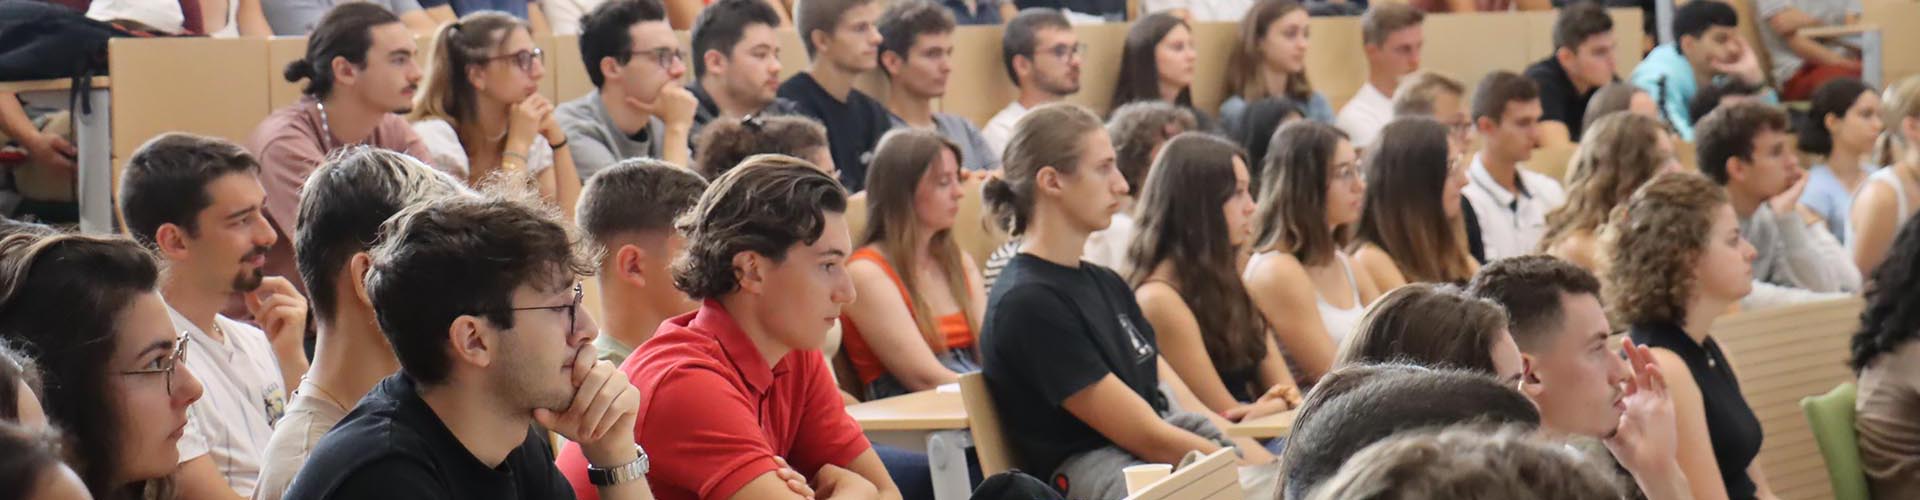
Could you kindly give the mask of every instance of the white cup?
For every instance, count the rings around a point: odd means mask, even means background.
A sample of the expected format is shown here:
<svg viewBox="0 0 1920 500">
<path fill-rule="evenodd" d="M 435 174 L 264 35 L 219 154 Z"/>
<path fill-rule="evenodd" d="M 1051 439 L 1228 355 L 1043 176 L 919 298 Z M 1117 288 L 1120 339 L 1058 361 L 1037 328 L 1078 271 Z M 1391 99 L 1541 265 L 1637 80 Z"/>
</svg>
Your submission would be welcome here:
<svg viewBox="0 0 1920 500">
<path fill-rule="evenodd" d="M 1135 494 L 1146 487 L 1169 476 L 1173 469 L 1172 465 L 1166 464 L 1144 464 L 1123 468 L 1126 488 L 1129 495 Z"/>
</svg>

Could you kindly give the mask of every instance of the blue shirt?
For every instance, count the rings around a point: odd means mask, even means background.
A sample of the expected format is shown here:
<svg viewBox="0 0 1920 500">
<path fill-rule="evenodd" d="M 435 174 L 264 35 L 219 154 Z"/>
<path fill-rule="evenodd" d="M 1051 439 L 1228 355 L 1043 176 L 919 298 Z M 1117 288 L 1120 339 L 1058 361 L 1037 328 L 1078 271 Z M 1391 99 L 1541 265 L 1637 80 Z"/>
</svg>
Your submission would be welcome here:
<svg viewBox="0 0 1920 500">
<path fill-rule="evenodd" d="M 964 0 L 945 0 L 941 3 L 952 12 L 958 25 L 996 25 L 1003 24 L 1000 11 L 1001 0 L 977 0 L 973 12 L 968 12 Z"/>
<path fill-rule="evenodd" d="M 1320 92 L 1316 91 L 1311 93 L 1308 99 L 1304 102 L 1281 96 L 1277 97 L 1287 99 L 1301 112 L 1303 117 L 1318 123 L 1333 125 L 1335 117 L 1329 102 Z M 1229 134 L 1237 136 L 1243 124 L 1249 103 L 1239 95 L 1232 95 L 1220 105 L 1219 112 L 1221 123 Z"/>
<path fill-rule="evenodd" d="M 419 3 L 423 10 L 450 4 L 456 17 L 463 17 L 471 13 L 490 10 L 504 12 L 522 20 L 529 20 L 529 2 L 520 0 L 420 0 Z"/>
<path fill-rule="evenodd" d="M 1807 182 L 1799 202 L 1813 210 L 1825 219 L 1828 229 L 1843 244 L 1847 242 L 1849 237 L 1847 229 L 1854 192 L 1843 184 L 1832 172 L 1826 164 L 1813 166 L 1809 171 Z M 1862 165 L 1862 178 L 1879 169 L 1871 165 Z"/>
<path fill-rule="evenodd" d="M 1690 142 L 1694 140 L 1693 118 L 1687 108 L 1698 91 L 1698 85 L 1690 63 L 1674 44 L 1662 44 L 1652 51 L 1635 67 L 1629 81 L 1652 96 L 1662 111 L 1662 115 L 1683 139 Z M 1770 104 L 1778 104 L 1777 94 L 1769 88 L 1765 101 Z"/>
</svg>

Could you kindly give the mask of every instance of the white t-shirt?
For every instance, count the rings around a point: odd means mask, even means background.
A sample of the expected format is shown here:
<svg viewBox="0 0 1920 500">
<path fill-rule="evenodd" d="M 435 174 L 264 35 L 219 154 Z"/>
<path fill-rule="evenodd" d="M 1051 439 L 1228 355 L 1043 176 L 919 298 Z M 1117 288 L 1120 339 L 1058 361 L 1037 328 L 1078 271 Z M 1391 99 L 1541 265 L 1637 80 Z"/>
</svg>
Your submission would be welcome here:
<svg viewBox="0 0 1920 500">
<path fill-rule="evenodd" d="M 1011 140 L 1018 120 L 1026 115 L 1030 111 L 1017 100 L 1011 102 L 988 121 L 981 132 L 989 147 L 994 155 L 1004 158 L 1004 152 Z"/>
<path fill-rule="evenodd" d="M 1378 90 L 1370 83 L 1363 83 L 1362 87 L 1340 110 L 1336 118 L 1336 126 L 1348 135 L 1351 143 L 1357 147 L 1364 148 L 1370 146 L 1377 135 L 1393 118 L 1391 96 Z"/>
<path fill-rule="evenodd" d="M 455 174 L 458 178 L 471 182 L 476 180 L 471 178 L 470 161 L 454 127 L 446 121 L 437 119 L 417 121 L 412 124 L 414 130 L 428 148 L 433 164 L 441 170 Z M 536 133 L 530 149 L 526 153 L 528 171 L 533 174 L 538 174 L 551 167 L 554 161 L 553 151 L 544 137 Z"/>
<path fill-rule="evenodd" d="M 1253 0 L 1145 0 L 1145 9 L 1149 14 L 1181 8 L 1187 9 L 1194 22 L 1238 22 L 1244 17 L 1253 5 Z"/>
<path fill-rule="evenodd" d="M 1470 181 L 1461 194 L 1469 201 L 1478 220 L 1487 263 L 1502 258 L 1532 254 L 1547 230 L 1546 217 L 1547 213 L 1565 203 L 1565 194 L 1560 182 L 1516 164 L 1519 185 L 1524 193 L 1511 193 L 1499 184 L 1484 167 L 1480 155 L 1475 155 L 1469 174 Z"/>
<path fill-rule="evenodd" d="M 252 496 L 259 480 L 265 450 L 273 432 L 273 426 L 286 410 L 286 393 L 277 360 L 263 331 L 223 316 L 216 316 L 215 323 L 225 335 L 225 342 L 218 341 L 168 306 L 174 328 L 186 331 L 189 339 L 184 365 L 204 388 L 203 396 L 188 408 L 189 423 L 178 445 L 181 464 L 208 455 L 233 489 L 243 496 Z"/>
</svg>

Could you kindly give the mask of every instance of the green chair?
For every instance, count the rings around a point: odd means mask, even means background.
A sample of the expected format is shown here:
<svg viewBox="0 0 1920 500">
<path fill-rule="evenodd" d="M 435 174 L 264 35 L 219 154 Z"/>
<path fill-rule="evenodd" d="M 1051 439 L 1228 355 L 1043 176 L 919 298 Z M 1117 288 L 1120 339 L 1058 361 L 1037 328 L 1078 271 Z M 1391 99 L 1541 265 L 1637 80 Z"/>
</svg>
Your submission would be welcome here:
<svg viewBox="0 0 1920 500">
<path fill-rule="evenodd" d="M 1827 468 L 1835 500 L 1870 500 L 1869 488 L 1861 461 L 1855 428 L 1856 385 L 1847 381 L 1823 395 L 1807 397 L 1800 400 L 1800 404 L 1809 422 L 1809 426 Z"/>
</svg>

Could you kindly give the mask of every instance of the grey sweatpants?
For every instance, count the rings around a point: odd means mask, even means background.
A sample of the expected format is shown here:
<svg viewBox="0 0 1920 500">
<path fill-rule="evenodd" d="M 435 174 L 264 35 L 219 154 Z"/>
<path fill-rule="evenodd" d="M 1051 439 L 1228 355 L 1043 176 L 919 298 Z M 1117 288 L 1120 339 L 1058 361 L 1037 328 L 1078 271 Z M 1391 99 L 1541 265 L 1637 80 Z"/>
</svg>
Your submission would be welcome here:
<svg viewBox="0 0 1920 500">
<path fill-rule="evenodd" d="M 1114 444 L 1069 456 L 1058 466 L 1049 482 L 1057 487 L 1065 485 L 1064 496 L 1071 500 L 1105 500 L 1120 499 L 1127 496 L 1123 470 L 1128 466 L 1149 464 Z M 1240 467 L 1240 479 L 1245 498 L 1258 499 L 1273 498 L 1278 477 L 1278 463 Z M 1225 436 L 1203 415 L 1175 410 L 1165 418 L 1166 422 L 1212 440 L 1220 440 Z"/>
</svg>

